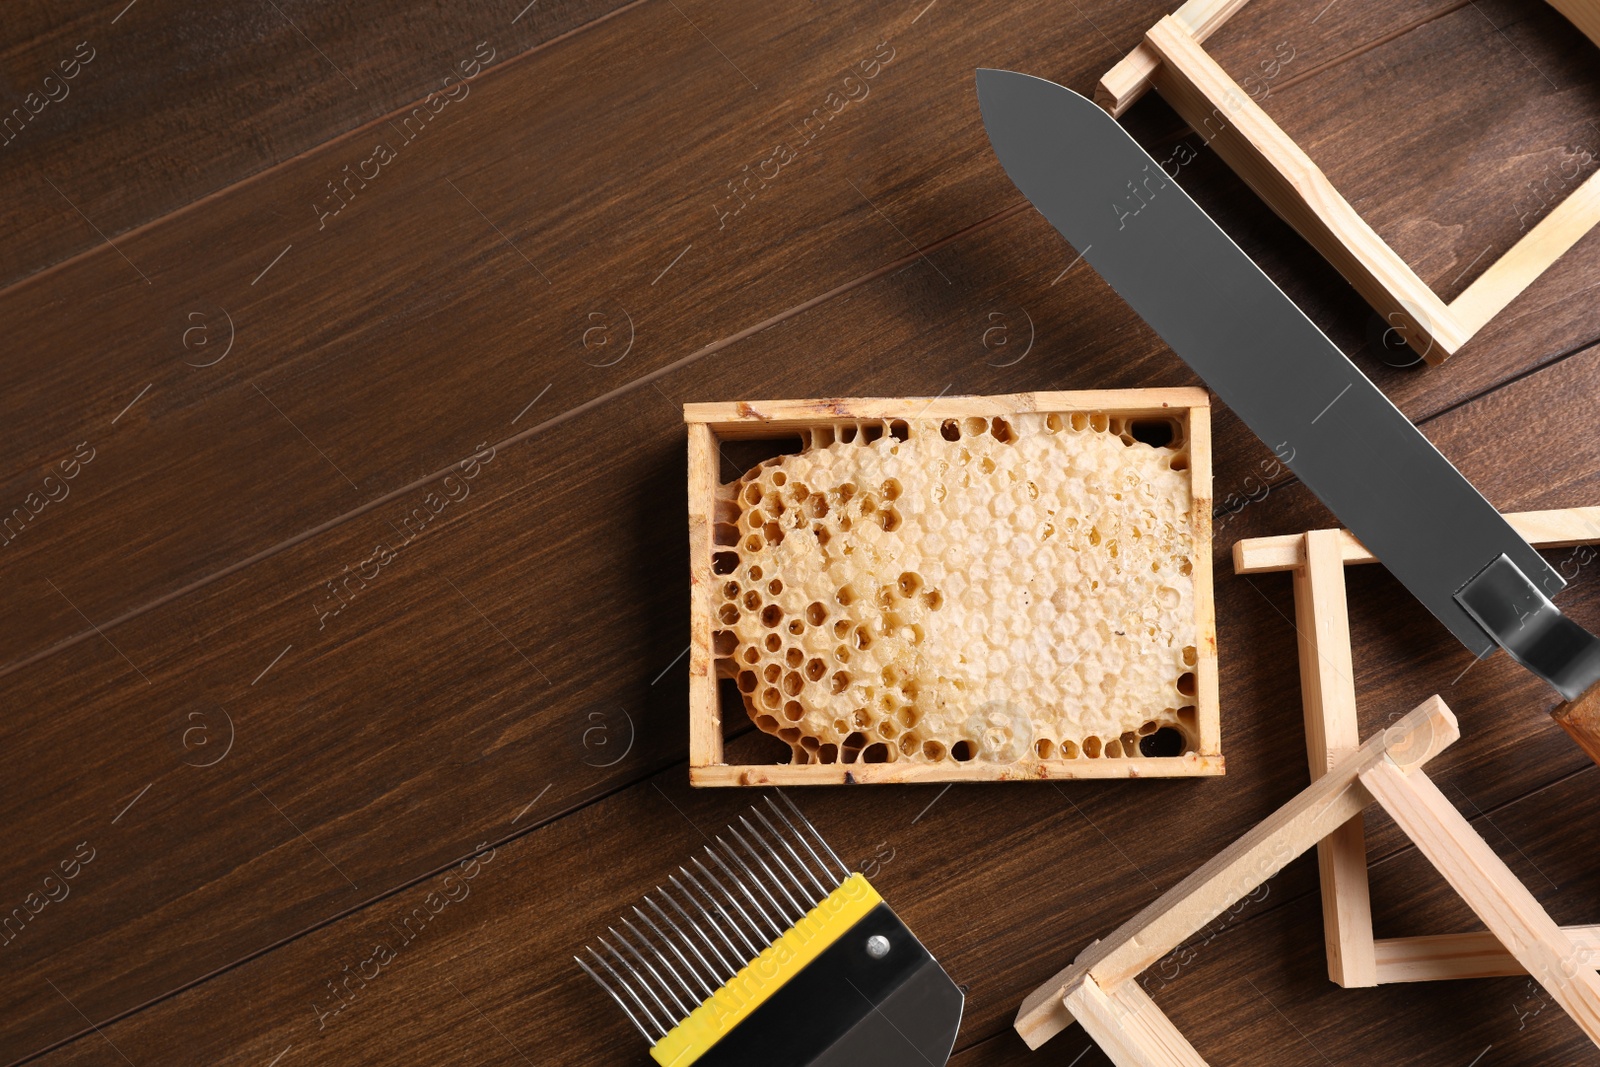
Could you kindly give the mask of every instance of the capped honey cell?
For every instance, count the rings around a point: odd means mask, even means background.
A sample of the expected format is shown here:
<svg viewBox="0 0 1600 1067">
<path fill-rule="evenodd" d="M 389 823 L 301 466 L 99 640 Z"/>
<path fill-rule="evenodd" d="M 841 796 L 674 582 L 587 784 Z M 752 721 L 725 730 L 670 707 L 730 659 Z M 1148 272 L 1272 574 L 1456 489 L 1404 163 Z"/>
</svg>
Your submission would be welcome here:
<svg viewBox="0 0 1600 1067">
<path fill-rule="evenodd" d="M 1196 716 L 1196 560 L 1188 433 L 1178 418 L 1069 411 L 966 418 L 854 419 L 814 427 L 802 436 L 801 450 L 763 461 L 728 488 L 737 536 L 717 552 L 714 614 L 723 637 L 715 650 L 757 727 L 790 745 L 795 763 L 999 763 L 1174 756 L 1199 750 Z"/>
</svg>

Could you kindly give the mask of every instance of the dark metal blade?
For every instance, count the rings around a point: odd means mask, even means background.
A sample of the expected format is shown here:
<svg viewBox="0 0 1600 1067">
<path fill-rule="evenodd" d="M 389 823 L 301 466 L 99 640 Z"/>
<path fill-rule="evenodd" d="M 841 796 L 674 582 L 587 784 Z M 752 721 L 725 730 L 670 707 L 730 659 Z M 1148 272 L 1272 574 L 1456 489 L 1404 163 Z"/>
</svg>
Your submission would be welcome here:
<svg viewBox="0 0 1600 1067">
<path fill-rule="evenodd" d="M 963 1011 L 964 995 L 931 956 L 888 996 L 811 1063 L 808 1067 L 943 1067 L 950 1059 Z"/>
<path fill-rule="evenodd" d="M 980 110 L 997 157 L 1017 187 L 1082 256 L 1455 636 L 1478 657 L 1493 651 L 1497 643 L 1454 596 L 1502 554 L 1549 596 L 1566 583 L 1396 407 L 1302 312 L 1109 115 L 1084 97 L 1049 81 L 1013 72 L 983 69 L 976 72 Z"/>
<path fill-rule="evenodd" d="M 697 1067 L 913 1067 L 944 1067 L 951 1053 L 963 1013 L 964 994 L 887 904 L 880 903 L 694 1062 Z"/>
</svg>

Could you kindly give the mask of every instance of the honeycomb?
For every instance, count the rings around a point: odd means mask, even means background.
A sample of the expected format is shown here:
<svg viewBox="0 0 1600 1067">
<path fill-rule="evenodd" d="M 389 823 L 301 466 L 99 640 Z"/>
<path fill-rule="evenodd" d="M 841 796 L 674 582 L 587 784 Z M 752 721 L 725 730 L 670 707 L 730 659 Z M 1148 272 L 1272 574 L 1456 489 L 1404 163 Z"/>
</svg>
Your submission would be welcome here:
<svg viewBox="0 0 1600 1067">
<path fill-rule="evenodd" d="M 790 745 L 794 763 L 1021 761 L 1179 754 L 1197 750 L 1192 500 L 1182 423 L 1176 419 L 1124 419 L 1096 411 L 979 418 L 841 422 L 805 431 L 799 452 L 768 459 L 725 488 L 714 559 L 714 647 L 723 676 L 732 676 L 755 726 Z"/>
</svg>

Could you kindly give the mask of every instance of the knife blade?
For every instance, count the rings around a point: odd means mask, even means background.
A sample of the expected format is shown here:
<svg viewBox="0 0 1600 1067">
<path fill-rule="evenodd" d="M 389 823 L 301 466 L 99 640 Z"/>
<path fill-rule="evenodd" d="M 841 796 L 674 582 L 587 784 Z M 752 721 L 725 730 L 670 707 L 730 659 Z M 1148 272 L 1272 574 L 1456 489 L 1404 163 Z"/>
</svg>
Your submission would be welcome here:
<svg viewBox="0 0 1600 1067">
<path fill-rule="evenodd" d="M 979 69 L 976 84 L 983 122 L 1001 166 L 1023 194 L 1101 276 L 1476 657 L 1501 647 L 1571 700 L 1600 678 L 1600 641 L 1561 614 L 1549 600 L 1566 582 L 1347 357 L 1109 115 L 1091 101 L 1048 80 L 1010 71 Z"/>
</svg>

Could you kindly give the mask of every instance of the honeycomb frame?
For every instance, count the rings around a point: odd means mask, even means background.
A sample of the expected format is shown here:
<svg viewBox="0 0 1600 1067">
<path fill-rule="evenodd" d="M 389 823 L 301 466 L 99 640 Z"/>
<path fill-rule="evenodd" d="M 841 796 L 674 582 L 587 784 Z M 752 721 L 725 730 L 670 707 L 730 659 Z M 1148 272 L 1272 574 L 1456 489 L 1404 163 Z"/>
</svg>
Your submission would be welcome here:
<svg viewBox="0 0 1600 1067">
<path fill-rule="evenodd" d="M 691 589 L 690 698 L 690 782 L 697 786 L 753 786 L 1205 776 L 1225 773 L 1221 749 L 1212 572 L 1210 398 L 1204 388 L 1178 388 L 1053 392 L 974 397 L 820 399 L 686 404 Z M 718 679 L 736 675 L 734 664 L 715 649 L 717 590 L 726 580 L 717 571 L 714 555 L 728 550 L 718 543 L 717 527 L 731 525 L 739 508 L 734 496 L 743 473 L 726 484 L 720 478 L 720 446 L 723 441 L 789 439 L 802 432 L 830 430 L 844 423 L 891 425 L 895 420 L 999 419 L 1026 414 L 1101 415 L 1123 419 L 1162 418 L 1179 422 L 1187 451 L 1195 635 L 1193 747 L 1179 756 L 1042 757 L 1030 752 L 1013 761 L 851 762 L 730 765 L 724 760 L 724 727 Z M 737 721 L 749 721 L 743 706 L 737 707 Z"/>
</svg>

